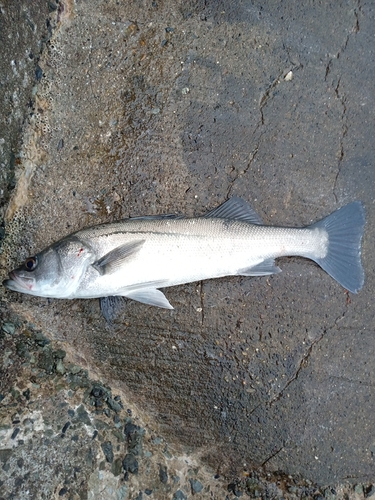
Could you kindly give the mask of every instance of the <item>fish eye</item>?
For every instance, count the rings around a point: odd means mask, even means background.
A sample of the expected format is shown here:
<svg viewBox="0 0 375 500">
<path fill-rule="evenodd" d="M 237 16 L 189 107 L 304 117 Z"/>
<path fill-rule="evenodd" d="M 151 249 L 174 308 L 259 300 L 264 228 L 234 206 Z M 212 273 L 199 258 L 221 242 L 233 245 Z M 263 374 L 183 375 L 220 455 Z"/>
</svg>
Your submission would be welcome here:
<svg viewBox="0 0 375 500">
<path fill-rule="evenodd" d="M 25 262 L 25 267 L 27 271 L 33 271 L 37 266 L 38 262 L 37 257 L 29 257 Z"/>
</svg>

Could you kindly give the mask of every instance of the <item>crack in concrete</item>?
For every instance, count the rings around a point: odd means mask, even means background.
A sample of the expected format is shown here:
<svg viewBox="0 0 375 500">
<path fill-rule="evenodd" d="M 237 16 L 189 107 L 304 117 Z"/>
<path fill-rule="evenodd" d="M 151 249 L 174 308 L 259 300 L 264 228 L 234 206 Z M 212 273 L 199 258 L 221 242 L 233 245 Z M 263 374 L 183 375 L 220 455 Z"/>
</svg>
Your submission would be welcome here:
<svg viewBox="0 0 375 500">
<path fill-rule="evenodd" d="M 308 360 L 312 352 L 314 346 L 318 344 L 323 338 L 328 331 L 334 328 L 340 328 L 337 324 L 340 320 L 344 318 L 347 312 L 350 301 L 349 292 L 347 292 L 347 296 L 345 309 L 343 313 L 335 319 L 333 324 L 324 329 L 323 333 L 313 341 L 309 346 L 305 355 L 301 359 L 295 372 L 291 378 L 287 381 L 283 388 L 278 391 L 278 394 L 274 396 L 268 401 L 265 402 L 263 401 L 258 404 L 249 412 L 249 416 L 253 414 L 259 407 L 264 406 L 270 408 L 272 405 L 274 403 L 282 398 L 283 394 L 292 383 L 297 379 L 301 372 L 308 364 Z M 361 385 L 368 385 L 375 386 L 375 384 L 364 383 Z"/>
<path fill-rule="evenodd" d="M 324 80 L 326 83 L 327 79 L 327 78 L 330 72 L 332 63 L 333 62 L 332 58 L 330 59 L 329 59 L 327 64 L 326 67 L 325 76 Z"/>
<path fill-rule="evenodd" d="M 284 393 L 287 389 L 298 377 L 303 368 L 307 366 L 308 362 L 308 358 L 310 357 L 313 347 L 322 340 L 326 331 L 325 329 L 322 334 L 311 343 L 307 350 L 306 354 L 302 358 L 299 363 L 297 369 L 294 374 L 286 383 L 284 387 L 280 390 L 278 394 L 271 399 L 267 404 L 270 408 L 273 403 L 280 400 Z"/>
<path fill-rule="evenodd" d="M 353 26 L 351 30 L 347 35 L 344 43 L 337 54 L 336 59 L 338 60 L 346 49 L 352 34 L 357 34 L 360 30 L 360 25 L 359 21 L 362 10 L 362 7 L 359 0 L 357 0 L 356 5 L 357 5 L 357 9 L 354 8 L 354 16 L 355 18 Z M 331 70 L 334 60 L 333 58 L 330 58 L 326 66 L 325 76 L 324 81 L 327 81 L 327 78 Z"/>
<path fill-rule="evenodd" d="M 254 129 L 252 135 L 253 139 L 257 134 L 260 128 L 264 126 L 265 122 L 263 110 L 268 104 L 272 97 L 271 93 L 273 89 L 277 87 L 277 85 L 281 83 L 290 72 L 300 68 L 303 65 L 299 64 L 291 63 L 291 67 L 287 70 L 281 72 L 272 82 L 266 89 L 261 96 L 259 102 L 260 119 Z M 247 165 L 243 171 L 238 173 L 234 179 L 230 183 L 229 187 L 227 191 L 227 197 L 229 197 L 232 190 L 235 182 L 241 177 L 245 175 L 248 171 L 259 150 L 262 137 L 266 132 L 266 129 L 258 134 L 258 136 L 255 147 L 253 149 L 250 153 Z"/>
<path fill-rule="evenodd" d="M 342 315 L 339 316 L 334 322 L 334 324 L 324 329 L 323 333 L 313 341 L 308 348 L 306 354 L 302 357 L 294 374 L 286 383 L 282 389 L 281 388 L 277 395 L 276 395 L 266 402 L 261 402 L 254 407 L 248 414 L 248 416 L 252 415 L 255 412 L 262 406 L 266 408 L 271 408 L 274 403 L 280 400 L 285 392 L 288 388 L 299 376 L 302 370 L 308 365 L 308 361 L 314 347 L 316 345 L 320 342 L 328 331 L 337 326 L 337 322 L 344 317 L 348 310 L 348 306 L 350 303 L 347 298 L 346 304 L 346 308 Z M 334 376 L 331 378 L 335 378 L 360 385 L 368 386 L 371 387 L 375 386 L 375 384 L 350 379 L 345 377 Z M 280 452 L 284 448 L 282 447 L 265 461 L 262 466 L 270 460 Z"/>
<path fill-rule="evenodd" d="M 253 408 L 248 414 L 247 416 L 249 416 L 253 414 L 256 410 L 264 404 L 262 401 L 261 403 L 260 403 Z M 265 407 L 267 404 L 266 402 Z"/>
<path fill-rule="evenodd" d="M 346 295 L 345 308 L 342 314 L 335 319 L 334 324 L 333 326 L 337 327 L 339 330 L 340 326 L 338 325 L 339 321 L 343 320 L 345 316 L 349 309 L 349 307 L 348 307 L 351 302 L 350 295 L 348 291 L 347 290 L 345 291 Z"/>
<path fill-rule="evenodd" d="M 324 329 L 322 334 L 313 341 L 308 348 L 306 353 L 301 360 L 295 373 L 287 382 L 284 387 L 280 390 L 278 394 L 271 399 L 266 405 L 271 406 L 275 401 L 279 401 L 285 391 L 298 377 L 303 368 L 307 366 L 308 362 L 308 358 L 310 357 L 313 347 L 321 341 L 326 333 L 328 331 L 336 327 L 338 330 L 339 328 L 338 322 L 343 319 L 348 311 L 349 307 L 348 307 L 351 302 L 349 292 L 346 292 L 347 295 L 345 304 L 345 308 L 342 314 L 336 318 L 333 324 Z"/>
<path fill-rule="evenodd" d="M 203 285 L 203 281 L 201 281 L 200 284 L 200 294 L 201 312 L 201 324 L 203 327 L 205 314 L 204 311 L 204 298 Z"/>
<path fill-rule="evenodd" d="M 292 64 L 290 68 L 281 72 L 272 82 L 266 89 L 261 96 L 259 102 L 259 108 L 261 117 L 260 124 L 255 128 L 254 134 L 260 126 L 265 124 L 265 122 L 263 110 L 264 108 L 272 97 L 271 93 L 273 89 L 275 89 L 281 82 L 286 80 L 287 75 L 292 72 L 298 69 L 303 65 L 299 64 L 296 64 L 290 61 L 288 61 Z M 289 53 L 288 56 L 289 58 Z"/>
<path fill-rule="evenodd" d="M 333 191 L 336 203 L 338 200 L 336 193 L 336 189 L 339 176 L 341 172 L 343 159 L 345 154 L 344 145 L 344 141 L 348 131 L 347 115 L 346 98 L 345 94 L 340 92 L 339 90 L 341 82 L 341 76 L 334 90 L 336 97 L 339 101 L 342 107 L 341 121 L 342 123 L 342 132 L 339 141 L 339 148 L 338 159 L 337 172 L 334 180 Z"/>
<path fill-rule="evenodd" d="M 291 67 L 287 70 L 281 72 L 272 82 L 266 89 L 261 96 L 259 102 L 260 119 L 257 124 L 252 134 L 252 137 L 256 136 L 260 128 L 265 125 L 265 120 L 263 110 L 268 104 L 273 97 L 271 94 L 272 90 L 276 88 L 278 84 L 280 84 L 290 72 L 300 68 L 303 65 L 291 63 Z M 249 169 L 259 150 L 262 137 L 266 132 L 266 129 L 258 134 L 258 136 L 255 147 L 253 149 L 250 153 L 247 165 L 243 171 L 239 173 L 230 183 L 229 187 L 227 191 L 227 197 L 229 197 L 232 190 L 235 182 L 242 176 L 246 175 Z"/>
<path fill-rule="evenodd" d="M 360 25 L 359 20 L 360 16 L 362 13 L 362 9 L 361 0 L 357 0 L 357 9 L 358 10 L 354 9 L 355 23 L 353 29 L 353 31 L 356 35 L 360 30 Z"/>
<path fill-rule="evenodd" d="M 350 302 L 349 292 L 347 292 L 347 296 L 345 305 L 345 309 L 343 313 L 335 319 L 334 323 L 330 326 L 324 329 L 322 334 L 313 341 L 308 348 L 306 353 L 299 362 L 298 367 L 296 371 L 292 377 L 288 380 L 283 388 L 279 391 L 277 395 L 270 399 L 266 404 L 266 406 L 271 407 L 274 402 L 280 400 L 283 394 L 288 387 L 297 379 L 302 369 L 306 367 L 308 363 L 308 359 L 310 356 L 314 346 L 320 342 L 323 338 L 327 331 L 333 329 L 334 327 L 339 328 L 337 323 L 344 318 L 348 311 L 348 307 L 351 301 Z M 254 412 L 263 403 L 261 403 L 255 407 L 250 414 Z"/>
<path fill-rule="evenodd" d="M 269 100 L 271 97 L 271 91 L 279 84 L 284 73 L 284 71 L 280 73 L 266 89 L 265 92 L 261 95 L 259 103 L 259 107 L 261 118 L 260 122 L 263 126 L 265 123 L 263 109 L 267 104 Z"/>
<path fill-rule="evenodd" d="M 250 152 L 248 161 L 246 166 L 243 171 L 238 173 L 234 179 L 230 182 L 227 192 L 227 198 L 230 198 L 230 195 L 234 186 L 235 182 L 237 182 L 239 178 L 244 176 L 245 175 L 246 175 L 250 168 L 252 163 L 257 155 L 259 150 L 262 137 L 266 132 L 265 129 L 264 131 L 260 133 L 256 144 L 252 151 Z M 261 125 L 260 121 L 253 132 L 253 138 L 254 136 Z"/>
<path fill-rule="evenodd" d="M 339 146 L 337 172 L 333 184 L 333 194 L 336 202 L 338 202 L 338 197 L 336 192 L 338 181 L 342 168 L 342 163 L 345 155 L 344 144 L 345 138 L 348 132 L 349 127 L 347 119 L 346 95 L 340 90 L 341 80 L 341 76 L 340 76 L 334 90 L 336 97 L 341 104 L 342 108 L 341 120 L 342 124 L 342 132 L 339 141 Z M 346 37 L 345 41 L 336 56 L 337 61 L 345 51 L 353 34 L 356 35 L 360 30 L 360 17 L 362 9 L 361 2 L 360 0 L 356 0 L 355 4 L 356 6 L 353 11 L 354 15 L 354 22 L 352 27 Z M 326 82 L 334 64 L 334 59 L 330 58 L 326 66 L 324 81 Z"/>
<path fill-rule="evenodd" d="M 275 457 L 284 449 L 284 445 L 277 450 L 264 461 L 263 462 L 261 465 L 261 467 L 263 467 L 271 460 Z"/>
</svg>

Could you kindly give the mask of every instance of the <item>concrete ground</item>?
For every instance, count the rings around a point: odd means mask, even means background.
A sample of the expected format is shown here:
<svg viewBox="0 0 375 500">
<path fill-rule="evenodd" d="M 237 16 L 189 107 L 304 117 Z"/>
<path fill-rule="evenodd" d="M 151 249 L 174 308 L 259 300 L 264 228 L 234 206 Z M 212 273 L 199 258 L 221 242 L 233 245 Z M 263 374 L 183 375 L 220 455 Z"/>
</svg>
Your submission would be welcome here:
<svg viewBox="0 0 375 500">
<path fill-rule="evenodd" d="M 97 300 L 65 301 L 30 297 L 2 290 L 3 334 L 0 417 L 0 459 L 4 464 L 0 478 L 4 498 L 23 498 L 25 490 L 35 491 L 35 498 L 162 498 L 232 498 L 239 496 L 339 497 L 345 493 L 357 498 L 373 495 L 375 439 L 374 400 L 374 258 L 370 251 L 374 240 L 375 6 L 373 1 L 295 2 L 202 0 L 122 2 L 112 0 L 40 1 L 16 9 L 9 4 L 0 6 L 3 60 L 0 73 L 3 112 L 0 125 L 2 214 L 4 219 L 1 264 L 3 277 L 22 260 L 69 233 L 86 226 L 138 215 L 168 213 L 200 215 L 236 194 L 252 204 L 266 224 L 298 226 L 310 224 L 356 198 L 364 203 L 367 221 L 362 251 L 366 282 L 358 296 L 348 293 L 312 262 L 297 258 L 279 259 L 282 274 L 257 278 L 225 278 L 166 289 L 166 295 L 176 309 L 167 311 L 128 301 L 111 328 L 103 321 Z M 68 445 L 59 436 L 68 434 L 70 425 L 74 430 Z M 131 471 L 131 460 L 140 462 L 138 474 Z M 44 490 L 37 490 L 44 474 L 48 476 Z M 111 389 L 124 408 L 115 407 Z M 72 457 L 70 468 L 63 462 L 66 455 Z"/>
</svg>

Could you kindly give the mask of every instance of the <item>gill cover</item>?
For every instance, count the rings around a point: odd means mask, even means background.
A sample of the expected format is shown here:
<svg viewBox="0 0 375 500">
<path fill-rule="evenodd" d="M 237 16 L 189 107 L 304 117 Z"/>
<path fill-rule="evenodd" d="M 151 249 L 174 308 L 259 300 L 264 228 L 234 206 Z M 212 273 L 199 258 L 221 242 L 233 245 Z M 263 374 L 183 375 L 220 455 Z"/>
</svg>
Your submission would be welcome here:
<svg viewBox="0 0 375 500">
<path fill-rule="evenodd" d="M 93 262 L 94 258 L 92 250 L 87 245 L 82 243 L 79 239 L 73 236 L 69 236 L 52 245 L 41 252 L 34 257 L 29 257 L 21 266 L 9 273 L 10 279 L 4 281 L 3 285 L 12 290 L 37 296 L 57 298 L 68 298 L 75 292 L 84 273 L 88 265 Z"/>
</svg>

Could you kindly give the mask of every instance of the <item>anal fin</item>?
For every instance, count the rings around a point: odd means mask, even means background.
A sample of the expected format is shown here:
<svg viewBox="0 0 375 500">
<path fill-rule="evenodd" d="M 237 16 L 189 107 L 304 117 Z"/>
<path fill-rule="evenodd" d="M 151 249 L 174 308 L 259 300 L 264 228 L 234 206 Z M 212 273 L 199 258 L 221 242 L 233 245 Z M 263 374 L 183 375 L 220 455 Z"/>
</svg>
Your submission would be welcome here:
<svg viewBox="0 0 375 500">
<path fill-rule="evenodd" d="M 275 266 L 275 262 L 272 258 L 263 261 L 256 265 L 251 267 L 238 270 L 237 274 L 244 276 L 259 276 L 275 274 L 280 273 L 281 269 L 277 266 Z"/>
<path fill-rule="evenodd" d="M 166 297 L 163 292 L 155 288 L 139 288 L 134 290 L 126 291 L 121 294 L 126 297 L 142 303 L 162 308 L 169 309 L 174 309 Z"/>
</svg>

